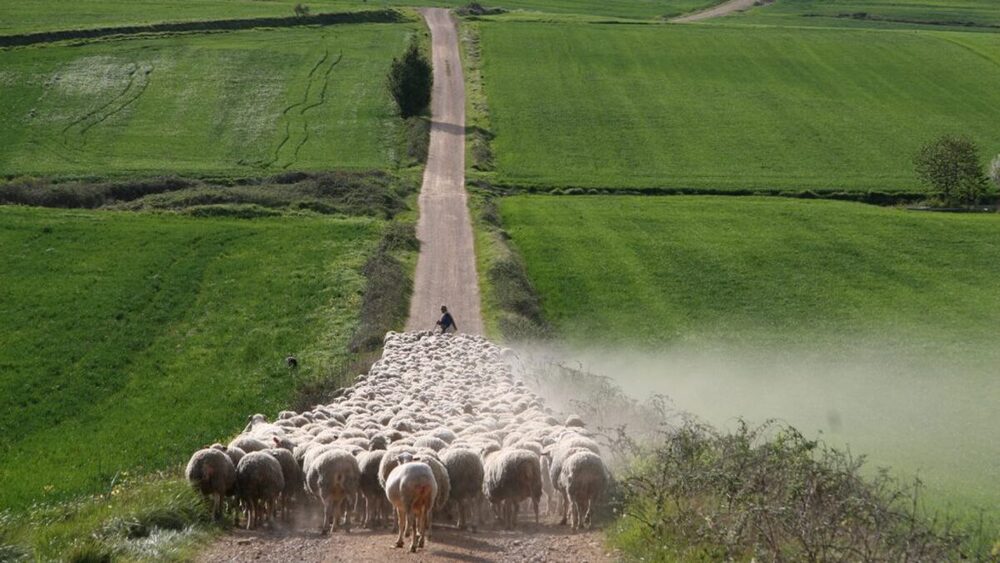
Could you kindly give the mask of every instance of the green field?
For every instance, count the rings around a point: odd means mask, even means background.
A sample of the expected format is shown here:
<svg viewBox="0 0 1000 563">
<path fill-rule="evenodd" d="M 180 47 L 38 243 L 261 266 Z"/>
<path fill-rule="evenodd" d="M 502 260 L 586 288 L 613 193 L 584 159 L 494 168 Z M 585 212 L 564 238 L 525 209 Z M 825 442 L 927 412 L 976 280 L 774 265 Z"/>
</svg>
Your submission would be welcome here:
<svg viewBox="0 0 1000 563">
<path fill-rule="evenodd" d="M 301 377 L 320 377 L 347 359 L 346 344 L 357 322 L 362 278 L 358 271 L 378 238 L 381 222 L 365 219 L 285 218 L 252 220 L 195 219 L 164 215 L 0 207 L 0 317 L 5 321 L 0 336 L 0 440 L 0 506 L 13 509 L 105 490 L 121 470 L 139 474 L 176 465 L 195 449 L 236 431 L 250 412 L 272 412 L 287 406 Z M 303 369 L 292 375 L 282 362 L 289 352 L 301 357 Z"/>
<path fill-rule="evenodd" d="M 254 31 L 96 42 L 78 46 L 50 46 L 0 51 L 0 81 L 4 94 L 0 114 L 0 128 L 4 131 L 0 148 L 0 171 L 9 175 L 119 175 L 132 173 L 261 174 L 285 169 L 390 168 L 399 157 L 396 147 L 400 123 L 383 81 L 391 59 L 402 51 L 416 26 L 374 24 Z"/>
<path fill-rule="evenodd" d="M 291 16 L 297 0 L 83 0 L 70 2 L 63 0 L 38 0 L 33 2 L 13 3 L 4 7 L 4 16 L 0 23 L 0 35 L 67 29 L 79 29 L 165 22 L 211 20 L 256 17 Z M 645 19 L 668 17 L 712 5 L 716 0 L 505 0 L 498 2 L 488 2 L 483 5 L 501 7 L 511 10 L 526 10 L 562 14 L 583 14 L 610 17 Z M 336 12 L 403 6 L 433 6 L 456 7 L 468 4 L 465 0 L 320 0 L 307 3 L 313 13 Z"/>
<path fill-rule="evenodd" d="M 516 185 L 615 187 L 778 188 L 783 189 L 918 190 L 911 159 L 920 145 L 945 132 L 965 133 L 980 142 L 987 156 L 1000 151 L 1000 137 L 992 126 L 1000 96 L 1000 35 L 939 32 L 905 33 L 851 30 L 547 24 L 482 24 L 483 75 L 495 140 L 496 181 Z"/>
<path fill-rule="evenodd" d="M 954 501 L 960 509 L 1000 506 L 996 460 L 1000 452 L 1000 425 L 994 416 L 1000 390 L 994 367 L 1000 362 L 995 327 L 1000 326 L 1000 217 L 924 214 L 845 203 L 751 198 L 556 197 L 520 196 L 501 200 L 502 219 L 541 297 L 546 317 L 570 346 L 572 360 L 608 374 L 641 397 L 657 391 L 674 397 L 678 405 L 724 425 L 740 414 L 759 420 L 779 416 L 810 434 L 821 429 L 834 444 L 849 444 L 855 453 L 869 454 L 874 465 L 887 465 L 926 479 L 937 507 Z"/>
<path fill-rule="evenodd" d="M 725 22 L 782 25 L 831 26 L 875 26 L 879 27 L 924 26 L 929 25 L 971 29 L 1000 27 L 1000 4 L 992 0 L 776 0 L 774 4 L 757 8 L 728 17 Z"/>
</svg>

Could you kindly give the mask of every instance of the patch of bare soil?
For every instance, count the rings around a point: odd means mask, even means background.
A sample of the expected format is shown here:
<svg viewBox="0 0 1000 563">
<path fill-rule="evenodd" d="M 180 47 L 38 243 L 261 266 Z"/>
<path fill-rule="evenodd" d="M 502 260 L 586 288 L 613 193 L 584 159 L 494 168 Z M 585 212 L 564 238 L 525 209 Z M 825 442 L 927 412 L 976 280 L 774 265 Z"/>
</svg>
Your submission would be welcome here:
<svg viewBox="0 0 1000 563">
<path fill-rule="evenodd" d="M 199 556 L 198 561 L 204 563 L 243 561 L 278 562 L 296 561 L 307 562 L 352 562 L 383 561 L 444 562 L 456 561 L 473 562 L 555 562 L 602 563 L 616 560 L 615 553 L 604 546 L 603 532 L 597 529 L 575 532 L 567 526 L 558 526 L 553 519 L 543 518 L 541 523 L 519 522 L 517 530 L 510 531 L 488 527 L 473 531 L 460 531 L 452 527 L 435 525 L 424 548 L 413 554 L 405 548 L 395 548 L 396 534 L 387 529 L 378 530 L 354 529 L 349 533 L 337 531 L 325 536 L 318 534 L 318 527 L 297 525 L 292 527 L 278 523 L 273 530 L 236 530 L 222 538 Z"/>
</svg>

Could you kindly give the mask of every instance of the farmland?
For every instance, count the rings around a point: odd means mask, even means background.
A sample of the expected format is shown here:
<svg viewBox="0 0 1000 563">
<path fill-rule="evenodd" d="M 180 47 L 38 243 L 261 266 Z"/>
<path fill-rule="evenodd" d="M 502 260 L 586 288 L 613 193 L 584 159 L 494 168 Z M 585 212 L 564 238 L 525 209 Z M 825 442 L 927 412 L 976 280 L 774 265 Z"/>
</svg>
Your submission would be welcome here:
<svg viewBox="0 0 1000 563">
<path fill-rule="evenodd" d="M 495 182 L 517 185 L 648 188 L 653 187 L 730 189 L 754 188 L 899 191 L 919 189 L 912 171 L 912 153 L 930 138 L 946 132 L 961 132 L 978 140 L 987 155 L 1000 152 L 1000 138 L 992 126 L 1000 83 L 993 59 L 1000 56 L 1000 35 L 935 32 L 899 33 L 854 30 L 737 28 L 706 26 L 627 26 L 523 23 L 485 23 L 481 25 L 483 74 L 496 158 Z"/>
<path fill-rule="evenodd" d="M 955 500 L 964 511 L 970 506 L 997 506 L 995 458 L 1000 452 L 998 425 L 991 412 L 1000 394 L 992 369 L 1000 360 L 992 336 L 1000 308 L 996 280 L 1000 274 L 1000 224 L 996 217 L 917 214 L 852 204 L 748 198 L 555 197 L 521 196 L 501 200 L 503 220 L 541 297 L 545 315 L 574 351 L 573 361 L 593 361 L 627 387 L 643 394 L 662 391 L 676 398 L 679 404 L 723 424 L 739 413 L 759 419 L 780 416 L 808 432 L 829 428 L 829 412 L 845 422 L 842 430 L 828 437 L 836 443 L 850 443 L 854 452 L 872 454 L 872 463 L 920 473 L 942 504 Z"/>
<path fill-rule="evenodd" d="M 7 175 L 121 175 L 150 172 L 213 174 L 254 174 L 285 169 L 391 168 L 399 157 L 396 147 L 399 124 L 382 80 L 389 63 L 404 47 L 415 26 L 377 24 L 253 31 L 95 42 L 80 46 L 51 46 L 0 51 L 0 78 L 5 94 L 0 126 L 4 132 L 0 153 L 0 171 Z"/>
<path fill-rule="evenodd" d="M 726 23 L 747 23 L 777 25 L 818 26 L 864 26 L 890 28 L 927 26 L 961 28 L 973 30 L 1000 27 L 1000 10 L 995 2 L 988 0 L 864 0 L 776 0 L 774 4 L 728 17 Z"/>
<path fill-rule="evenodd" d="M 203 0 L 84 0 L 69 3 L 52 0 L 43 0 L 38 2 L 16 3 L 5 7 L 5 16 L 0 23 L 0 35 L 69 29 L 80 29 L 165 22 L 198 21 L 239 18 L 291 16 L 297 0 L 227 0 L 214 2 Z M 523 10 L 562 14 L 580 14 L 610 17 L 649 19 L 667 17 L 702 8 L 712 4 L 712 0 L 511 0 L 489 4 L 503 7 L 510 10 Z M 461 0 L 434 0 L 423 2 L 416 0 L 389 1 L 385 0 L 316 0 L 308 3 L 312 13 L 321 13 L 366 10 L 402 6 L 462 6 L 469 3 Z"/>
<path fill-rule="evenodd" d="M 282 218 L 247 221 L 128 213 L 0 207 L 0 311 L 5 327 L 0 333 L 0 414 L 3 427 L 0 506 L 17 510 L 37 501 L 51 502 L 105 489 L 119 471 L 142 473 L 173 466 L 195 448 L 232 432 L 248 412 L 275 410 L 288 404 L 297 384 L 336 371 L 347 357 L 346 343 L 357 323 L 362 277 L 358 271 L 378 238 L 381 223 L 366 219 Z M 291 352 L 303 359 L 301 372 L 290 373 L 282 361 Z"/>
</svg>

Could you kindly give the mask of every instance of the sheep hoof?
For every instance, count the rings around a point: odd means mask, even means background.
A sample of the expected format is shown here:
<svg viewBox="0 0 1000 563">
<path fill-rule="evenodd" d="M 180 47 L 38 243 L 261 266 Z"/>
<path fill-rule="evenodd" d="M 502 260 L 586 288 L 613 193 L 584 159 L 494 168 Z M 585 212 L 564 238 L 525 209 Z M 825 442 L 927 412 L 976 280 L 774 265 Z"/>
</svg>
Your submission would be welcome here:
<svg viewBox="0 0 1000 563">
<path fill-rule="evenodd" d="M 411 545 L 410 550 L 411 553 L 416 553 L 417 549 L 418 548 L 414 545 Z"/>
<path fill-rule="evenodd" d="M 404 544 L 404 543 L 402 540 L 398 540 L 395 545 L 396 548 L 402 548 Z"/>
</svg>

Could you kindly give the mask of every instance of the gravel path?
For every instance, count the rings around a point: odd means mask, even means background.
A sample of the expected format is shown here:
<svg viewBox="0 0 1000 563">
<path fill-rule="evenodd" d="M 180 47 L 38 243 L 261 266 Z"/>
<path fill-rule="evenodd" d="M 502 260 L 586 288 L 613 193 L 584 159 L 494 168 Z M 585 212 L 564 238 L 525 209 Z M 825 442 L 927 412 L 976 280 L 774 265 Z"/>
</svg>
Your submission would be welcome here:
<svg viewBox="0 0 1000 563">
<path fill-rule="evenodd" d="M 420 217 L 416 233 L 421 242 L 407 330 L 430 330 L 440 317 L 440 305 L 447 305 L 454 316 L 459 331 L 471 334 L 481 334 L 483 329 L 471 223 L 464 182 L 465 156 L 465 103 L 464 82 L 455 23 L 446 9 L 423 9 L 423 14 L 432 34 L 434 78 L 432 98 L 432 122 L 429 153 L 419 200 Z"/>
<path fill-rule="evenodd" d="M 682 23 L 686 23 L 724 16 L 733 12 L 746 10 L 754 6 L 755 0 L 731 0 L 702 11 L 672 19 L 671 22 Z"/>
<path fill-rule="evenodd" d="M 544 522 L 539 525 L 519 524 L 520 530 L 508 531 L 488 529 L 475 532 L 460 532 L 452 529 L 434 528 L 426 547 L 415 554 L 394 547 L 396 534 L 385 531 L 357 530 L 347 534 L 339 532 L 323 537 L 311 528 L 301 531 L 252 531 L 238 530 L 225 536 L 198 557 L 198 562 L 217 563 L 235 561 L 286 562 L 337 562 L 386 561 L 429 562 L 466 561 L 603 563 L 615 560 L 603 545 L 603 534 L 599 530 L 574 534 L 564 526 Z"/>
</svg>

